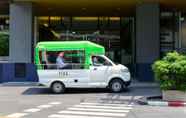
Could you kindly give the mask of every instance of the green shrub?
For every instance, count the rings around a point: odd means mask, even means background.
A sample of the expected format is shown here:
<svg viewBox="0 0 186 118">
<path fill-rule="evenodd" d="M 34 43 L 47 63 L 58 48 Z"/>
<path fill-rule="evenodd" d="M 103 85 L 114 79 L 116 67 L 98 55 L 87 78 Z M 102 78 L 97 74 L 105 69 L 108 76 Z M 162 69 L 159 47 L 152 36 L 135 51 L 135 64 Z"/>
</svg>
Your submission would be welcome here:
<svg viewBox="0 0 186 118">
<path fill-rule="evenodd" d="M 160 88 L 163 90 L 177 90 L 186 91 L 186 56 L 178 53 L 176 52 L 170 52 L 172 53 L 167 53 L 167 55 L 162 59 L 157 61 L 152 65 L 152 69 L 153 69 L 156 80 L 159 81 L 160 85 Z"/>
<path fill-rule="evenodd" d="M 9 34 L 5 32 L 0 32 L 0 56 L 8 56 L 9 54 Z"/>
</svg>

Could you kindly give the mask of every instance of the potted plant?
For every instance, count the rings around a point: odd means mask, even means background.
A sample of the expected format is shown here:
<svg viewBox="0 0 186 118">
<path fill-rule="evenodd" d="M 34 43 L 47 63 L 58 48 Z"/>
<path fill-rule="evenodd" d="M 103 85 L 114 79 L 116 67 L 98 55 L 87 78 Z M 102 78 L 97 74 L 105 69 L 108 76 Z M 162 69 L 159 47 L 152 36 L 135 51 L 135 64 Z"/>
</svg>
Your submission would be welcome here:
<svg viewBox="0 0 186 118">
<path fill-rule="evenodd" d="M 186 56 L 175 51 L 176 52 L 172 52 L 165 54 L 167 55 L 160 60 L 156 61 L 155 62 L 152 66 L 153 71 L 155 76 L 155 79 L 160 83 L 160 87 L 162 91 L 162 94 L 163 100 L 172 101 L 186 101 Z"/>
</svg>

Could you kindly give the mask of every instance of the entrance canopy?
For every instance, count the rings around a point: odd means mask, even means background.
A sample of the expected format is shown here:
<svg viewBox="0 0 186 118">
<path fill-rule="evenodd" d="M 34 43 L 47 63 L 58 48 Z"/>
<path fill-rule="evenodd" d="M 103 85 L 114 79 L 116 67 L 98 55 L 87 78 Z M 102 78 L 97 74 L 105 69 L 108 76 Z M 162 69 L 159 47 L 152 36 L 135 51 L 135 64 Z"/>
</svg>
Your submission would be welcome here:
<svg viewBox="0 0 186 118">
<path fill-rule="evenodd" d="M 22 2 L 27 1 L 33 2 L 35 7 L 33 8 L 38 12 L 34 12 L 38 15 L 48 15 L 48 14 L 52 15 L 56 15 L 75 16 L 113 16 L 128 15 L 134 13 L 135 13 L 135 1 L 127 0 L 13 0 L 15 1 Z"/>
<path fill-rule="evenodd" d="M 76 16 L 124 16 L 128 16 L 135 15 L 135 9 L 138 4 L 149 3 L 159 3 L 162 8 L 185 10 L 186 10 L 186 1 L 182 0 L 0 0 L 0 11 L 7 12 L 8 10 L 9 5 L 10 1 L 13 2 L 32 2 L 34 7 L 35 14 L 38 15 L 52 15 L 56 16 L 57 15 Z"/>
<path fill-rule="evenodd" d="M 78 16 L 124 16 L 128 16 L 135 15 L 135 9 L 138 4 L 149 3 L 159 3 L 162 9 L 167 9 L 186 10 L 186 1 L 184 0 L 0 0 L 0 14 L 8 14 L 9 12 L 9 3 L 18 2 L 22 3 L 23 2 L 32 2 L 34 7 L 35 15 L 52 15 L 57 16 L 55 15 Z"/>
<path fill-rule="evenodd" d="M 1 16 L 3 14 L 8 14 L 8 13 L 9 9 L 8 11 L 9 7 L 9 0 L 0 0 L 0 12 Z"/>
</svg>

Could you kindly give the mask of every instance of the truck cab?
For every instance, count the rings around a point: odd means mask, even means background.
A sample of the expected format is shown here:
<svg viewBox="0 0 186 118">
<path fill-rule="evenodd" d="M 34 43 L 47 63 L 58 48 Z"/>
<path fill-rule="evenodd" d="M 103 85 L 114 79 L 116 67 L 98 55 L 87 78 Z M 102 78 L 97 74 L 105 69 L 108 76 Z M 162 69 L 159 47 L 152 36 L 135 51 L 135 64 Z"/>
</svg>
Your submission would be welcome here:
<svg viewBox="0 0 186 118">
<path fill-rule="evenodd" d="M 42 42 L 38 43 L 35 49 L 35 62 L 37 69 L 39 79 L 39 83 L 45 86 L 50 88 L 55 93 L 64 93 L 66 88 L 109 88 L 113 92 L 120 92 L 124 89 L 130 85 L 131 78 L 128 68 L 120 64 L 116 64 L 109 59 L 105 55 L 105 50 L 103 46 L 87 41 L 60 41 L 56 42 Z M 58 65 L 59 59 L 63 58 L 61 63 L 66 65 L 63 67 Z"/>
</svg>

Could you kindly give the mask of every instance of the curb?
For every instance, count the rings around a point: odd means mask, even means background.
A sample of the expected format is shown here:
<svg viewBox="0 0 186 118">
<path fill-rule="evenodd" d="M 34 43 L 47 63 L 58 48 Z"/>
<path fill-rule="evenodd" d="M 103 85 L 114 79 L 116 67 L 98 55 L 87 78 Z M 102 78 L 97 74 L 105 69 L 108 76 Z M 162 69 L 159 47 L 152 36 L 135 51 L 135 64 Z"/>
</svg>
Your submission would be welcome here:
<svg viewBox="0 0 186 118">
<path fill-rule="evenodd" d="M 156 100 L 152 100 L 154 97 L 154 99 L 161 98 L 161 96 L 150 96 L 152 97 L 148 97 L 142 98 L 142 99 L 137 101 L 138 103 L 138 104 L 142 105 L 157 106 L 161 106 L 176 107 L 186 107 L 186 102 L 182 101 L 166 101 Z"/>
<path fill-rule="evenodd" d="M 185 107 L 186 106 L 186 102 L 180 101 L 147 101 L 147 105 L 154 106 L 163 106 L 176 107 Z"/>
<path fill-rule="evenodd" d="M 159 84 L 154 82 L 139 82 L 131 81 L 131 83 L 129 87 L 133 87 L 136 88 L 137 87 L 142 88 L 140 87 L 144 88 L 145 86 L 145 88 L 152 87 L 159 87 Z"/>
<path fill-rule="evenodd" d="M 38 82 L 9 82 L 5 83 L 1 83 L 1 86 L 38 86 L 39 85 Z"/>
</svg>

